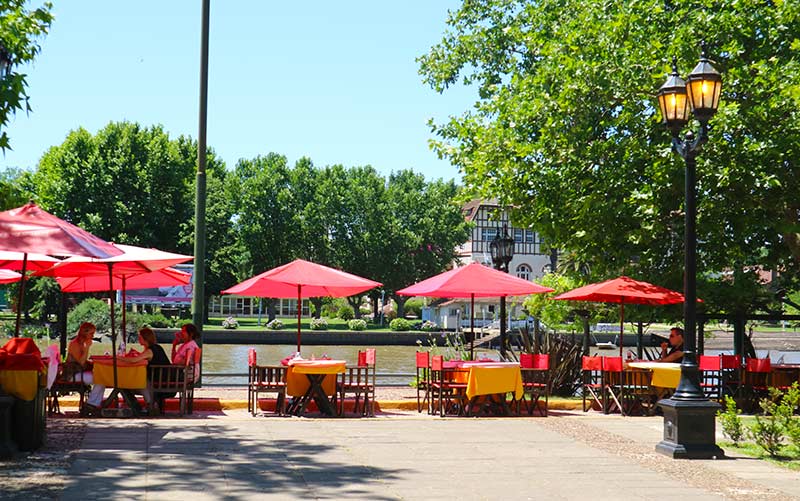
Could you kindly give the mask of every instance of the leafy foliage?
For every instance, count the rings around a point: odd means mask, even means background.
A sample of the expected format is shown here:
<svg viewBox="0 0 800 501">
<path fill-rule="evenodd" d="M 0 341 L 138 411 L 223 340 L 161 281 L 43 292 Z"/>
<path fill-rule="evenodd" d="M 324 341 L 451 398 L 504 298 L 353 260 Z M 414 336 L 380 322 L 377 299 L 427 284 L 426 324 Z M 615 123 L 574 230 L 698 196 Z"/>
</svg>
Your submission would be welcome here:
<svg viewBox="0 0 800 501">
<path fill-rule="evenodd" d="M 82 322 L 90 322 L 95 325 L 98 333 L 105 333 L 110 332 L 111 323 L 109 313 L 109 307 L 107 303 L 99 299 L 91 298 L 87 298 L 76 305 L 67 315 L 67 330 L 68 334 L 75 333 Z"/>
<path fill-rule="evenodd" d="M 720 421 L 723 433 L 727 437 L 737 446 L 743 439 L 745 435 L 745 430 L 736 405 L 736 401 L 731 397 L 727 395 L 725 397 L 725 411 L 718 411 L 717 416 Z"/>
<path fill-rule="evenodd" d="M 410 321 L 402 318 L 395 318 L 390 322 L 389 326 L 392 331 L 409 331 L 412 325 Z"/>
<path fill-rule="evenodd" d="M 344 320 L 352 320 L 355 316 L 353 308 L 349 306 L 342 306 L 337 313 L 337 317 Z"/>
<path fill-rule="evenodd" d="M 282 321 L 276 318 L 266 324 L 266 327 L 271 330 L 280 330 L 284 328 L 284 325 Z"/>
<path fill-rule="evenodd" d="M 348 328 L 352 331 L 362 331 L 366 330 L 367 326 L 367 322 L 362 319 L 352 319 L 347 322 Z"/>
<path fill-rule="evenodd" d="M 23 65 L 32 62 L 41 50 L 39 42 L 48 32 L 53 19 L 51 2 L 45 2 L 39 8 L 29 9 L 30 2 L 23 0 L 1 0 L 0 5 L 0 47 L 5 50 L 13 66 Z M 11 148 L 6 126 L 17 111 L 32 111 L 27 93 L 26 75 L 16 71 L 12 68 L 0 81 L 0 150 L 4 151 Z"/>
<path fill-rule="evenodd" d="M 800 205 L 795 194 L 800 190 L 797 160 L 800 156 L 800 59 L 796 33 L 800 31 L 800 3 L 758 1 L 716 2 L 712 8 L 699 9 L 696 1 L 607 2 L 598 0 L 477 0 L 464 3 L 448 17 L 444 39 L 418 60 L 424 80 L 439 92 L 458 84 L 476 86 L 477 100 L 473 108 L 442 123 L 432 123 L 434 149 L 462 170 L 470 194 L 495 199 L 512 208 L 515 224 L 535 227 L 552 246 L 571 250 L 590 280 L 625 274 L 678 289 L 682 282 L 683 212 L 683 161 L 671 152 L 670 138 L 656 110 L 655 93 L 665 79 L 671 54 L 677 56 L 685 76 L 699 56 L 698 32 L 711 43 L 711 55 L 723 78 L 723 92 L 710 139 L 698 161 L 698 270 L 705 275 L 698 292 L 710 310 L 737 309 L 759 300 L 756 273 L 740 273 L 734 280 L 719 273 L 727 269 L 746 270 L 756 266 L 781 270 L 784 285 L 796 282 L 800 268 Z"/>
<path fill-rule="evenodd" d="M 224 330 L 225 329 L 236 329 L 240 326 L 238 322 L 235 318 L 231 317 L 226 317 L 228 318 L 223 319 L 221 324 Z"/>
<path fill-rule="evenodd" d="M 328 323 L 326 319 L 322 318 L 316 319 L 316 318 L 311 320 L 310 326 L 311 330 L 317 330 L 319 331 L 328 329 Z"/>
</svg>

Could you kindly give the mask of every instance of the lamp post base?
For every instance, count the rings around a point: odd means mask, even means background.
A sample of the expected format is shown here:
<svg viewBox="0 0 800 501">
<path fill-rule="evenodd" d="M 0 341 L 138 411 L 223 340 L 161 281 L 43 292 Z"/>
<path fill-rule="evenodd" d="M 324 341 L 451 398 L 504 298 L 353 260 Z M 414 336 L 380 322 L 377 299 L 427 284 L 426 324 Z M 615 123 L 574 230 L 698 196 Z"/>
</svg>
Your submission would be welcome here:
<svg viewBox="0 0 800 501">
<path fill-rule="evenodd" d="M 724 451 L 715 444 L 715 418 L 720 406 L 716 403 L 705 400 L 674 400 L 670 398 L 661 400 L 657 403 L 663 412 L 664 422 L 664 439 L 654 447 L 658 452 L 676 459 L 724 459 Z"/>
</svg>

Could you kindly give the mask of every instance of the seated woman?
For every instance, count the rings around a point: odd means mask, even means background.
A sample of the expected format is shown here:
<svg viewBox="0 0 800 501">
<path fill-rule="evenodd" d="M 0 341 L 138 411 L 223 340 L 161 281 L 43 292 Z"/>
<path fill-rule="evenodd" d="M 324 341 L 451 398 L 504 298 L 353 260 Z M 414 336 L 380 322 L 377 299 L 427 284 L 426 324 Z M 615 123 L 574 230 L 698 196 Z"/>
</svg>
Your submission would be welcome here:
<svg viewBox="0 0 800 501">
<path fill-rule="evenodd" d="M 76 335 L 69 343 L 67 358 L 63 368 L 64 377 L 68 379 L 86 384 L 93 384 L 93 374 L 88 360 L 90 348 L 93 342 L 93 337 L 96 331 L 95 325 L 89 322 L 84 322 L 80 326 Z M 101 405 L 105 390 L 105 386 L 94 384 L 86 403 L 85 407 L 82 411 L 90 414 L 98 414 Z"/>
<path fill-rule="evenodd" d="M 154 331 L 148 327 L 143 327 L 138 332 L 138 342 L 144 349 L 141 353 L 135 352 L 132 348 L 129 355 L 126 359 L 131 362 L 136 362 L 146 360 L 148 367 L 148 382 L 152 380 L 151 366 L 166 365 L 170 365 L 170 362 L 163 348 L 157 342 Z M 153 397 L 149 388 L 145 388 L 140 391 L 148 404 L 152 403 Z M 157 399 L 158 409 L 163 410 L 163 400 L 171 395 L 159 395 Z"/>
<path fill-rule="evenodd" d="M 684 333 L 682 329 L 677 327 L 674 327 L 670 330 L 669 343 L 665 342 L 661 342 L 661 355 L 658 361 L 663 362 L 669 362 L 680 363 L 683 358 L 683 335 Z"/>
<path fill-rule="evenodd" d="M 182 326 L 181 331 L 177 332 L 172 343 L 172 351 L 171 356 L 173 365 L 184 365 L 194 361 L 195 353 L 199 348 L 196 341 L 199 335 L 197 327 L 191 323 L 187 323 Z M 194 363 L 194 380 L 197 380 L 199 373 L 199 364 Z"/>
</svg>

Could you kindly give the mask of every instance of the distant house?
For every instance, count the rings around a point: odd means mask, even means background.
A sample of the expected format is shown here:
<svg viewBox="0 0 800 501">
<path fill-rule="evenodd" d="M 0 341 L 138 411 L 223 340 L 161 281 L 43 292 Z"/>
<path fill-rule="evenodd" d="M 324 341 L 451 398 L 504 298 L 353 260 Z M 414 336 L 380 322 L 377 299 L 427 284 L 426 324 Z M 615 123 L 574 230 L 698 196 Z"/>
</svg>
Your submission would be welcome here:
<svg viewBox="0 0 800 501">
<path fill-rule="evenodd" d="M 509 273 L 525 280 L 535 281 L 554 268 L 557 260 L 557 252 L 548 250 L 539 234 L 534 229 L 513 227 L 510 223 L 508 212 L 501 209 L 496 200 L 485 200 L 475 199 L 464 205 L 462 211 L 466 219 L 475 223 L 469 238 L 458 250 L 459 266 L 477 262 L 493 267 L 490 251 L 490 244 L 498 232 L 502 232 L 504 224 L 508 225 L 508 233 L 515 241 L 515 250 L 513 259 L 509 264 Z M 423 310 L 423 319 L 432 321 L 444 329 L 456 329 L 459 324 L 463 328 L 469 328 L 470 316 L 470 300 L 458 298 L 447 301 L 433 303 Z M 481 298 L 475 300 L 475 328 L 491 325 L 497 319 L 499 298 Z M 521 312 L 519 305 L 509 301 L 507 312 L 512 319 L 517 318 Z"/>
</svg>

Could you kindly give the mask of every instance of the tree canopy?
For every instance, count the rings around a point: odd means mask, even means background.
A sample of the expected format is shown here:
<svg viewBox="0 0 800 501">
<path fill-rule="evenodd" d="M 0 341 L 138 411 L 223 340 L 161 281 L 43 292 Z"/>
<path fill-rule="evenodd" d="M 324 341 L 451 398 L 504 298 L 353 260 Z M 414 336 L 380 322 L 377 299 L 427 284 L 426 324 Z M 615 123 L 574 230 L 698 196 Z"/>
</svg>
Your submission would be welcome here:
<svg viewBox="0 0 800 501">
<path fill-rule="evenodd" d="M 477 100 L 474 107 L 444 123 L 432 124 L 435 151 L 462 169 L 467 190 L 486 198 L 495 197 L 512 209 L 516 223 L 534 226 L 551 245 L 571 251 L 576 262 L 586 263 L 594 280 L 625 272 L 672 288 L 681 288 L 683 268 L 683 161 L 671 151 L 669 135 L 656 109 L 655 93 L 664 81 L 672 55 L 677 55 L 681 74 L 686 76 L 698 60 L 701 37 L 709 43 L 712 62 L 724 77 L 720 108 L 712 123 L 711 139 L 698 159 L 698 270 L 705 275 L 699 292 L 711 309 L 739 308 L 753 300 L 758 274 L 744 272 L 759 267 L 780 271 L 785 284 L 796 282 L 800 268 L 800 178 L 797 167 L 800 156 L 800 39 L 800 6 L 797 2 L 745 0 L 734 2 L 659 1 L 609 2 L 594 0 L 467 0 L 449 16 L 443 39 L 418 60 L 424 80 L 440 93 L 457 84 L 476 86 Z"/>
</svg>

